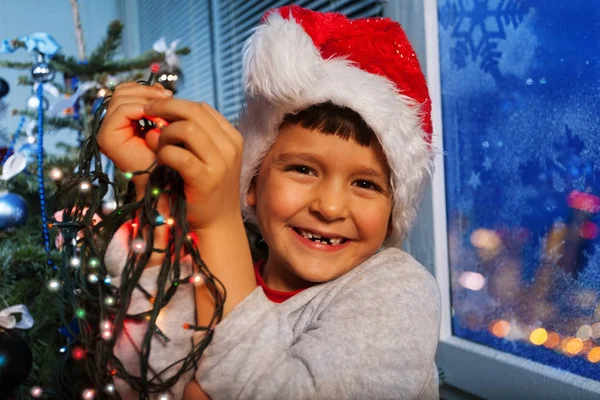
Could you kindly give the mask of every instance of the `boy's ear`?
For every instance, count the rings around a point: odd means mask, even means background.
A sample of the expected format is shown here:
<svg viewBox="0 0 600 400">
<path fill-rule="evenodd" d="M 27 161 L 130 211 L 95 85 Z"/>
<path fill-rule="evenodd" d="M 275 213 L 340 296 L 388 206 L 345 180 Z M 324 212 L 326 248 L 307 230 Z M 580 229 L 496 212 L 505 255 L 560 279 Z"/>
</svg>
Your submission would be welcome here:
<svg viewBox="0 0 600 400">
<path fill-rule="evenodd" d="M 247 197 L 246 201 L 249 206 L 255 207 L 257 202 L 256 189 L 256 178 L 257 177 L 253 178 L 250 184 L 250 186 L 247 193 Z"/>
</svg>

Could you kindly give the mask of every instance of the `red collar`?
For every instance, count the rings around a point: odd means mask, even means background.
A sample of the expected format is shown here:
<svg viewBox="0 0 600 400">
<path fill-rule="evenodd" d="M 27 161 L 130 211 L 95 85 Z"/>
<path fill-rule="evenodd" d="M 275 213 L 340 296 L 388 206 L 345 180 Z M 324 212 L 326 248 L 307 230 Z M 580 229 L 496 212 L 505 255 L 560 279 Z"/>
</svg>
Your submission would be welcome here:
<svg viewBox="0 0 600 400">
<path fill-rule="evenodd" d="M 254 268 L 256 280 L 257 284 L 262 287 L 265 294 L 270 301 L 277 303 L 281 303 L 292 297 L 305 289 L 301 289 L 296 291 L 289 292 L 277 291 L 272 289 L 267 286 L 263 279 L 261 275 L 262 269 L 266 262 L 266 260 L 260 260 L 254 264 Z"/>
</svg>

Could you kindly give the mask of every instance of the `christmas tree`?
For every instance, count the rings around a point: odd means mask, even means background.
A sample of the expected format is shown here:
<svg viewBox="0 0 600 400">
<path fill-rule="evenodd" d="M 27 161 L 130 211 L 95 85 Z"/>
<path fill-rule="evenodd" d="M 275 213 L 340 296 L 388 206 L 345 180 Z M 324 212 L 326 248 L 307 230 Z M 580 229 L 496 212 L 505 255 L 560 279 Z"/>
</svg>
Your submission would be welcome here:
<svg viewBox="0 0 600 400">
<path fill-rule="evenodd" d="M 109 26 L 105 37 L 91 53 L 86 53 L 77 2 L 72 1 L 78 51 L 78 57 L 62 54 L 51 36 L 37 34 L 4 41 L 1 51 L 10 53 L 24 48 L 33 53 L 36 59 L 32 62 L 11 62 L 0 59 L 0 67 L 19 69 L 33 72 L 20 78 L 16 84 L 30 86 L 37 90 L 37 96 L 32 96 L 25 110 L 13 110 L 13 116 L 22 118 L 19 128 L 12 136 L 0 127 L 0 160 L 2 164 L 2 179 L 0 183 L 0 304 L 0 310 L 16 305 L 25 305 L 34 321 L 30 329 L 17 329 L 0 326 L 0 398 L 11 397 L 78 398 L 88 385 L 85 371 L 75 355 L 63 354 L 71 351 L 68 346 L 73 340 L 75 325 L 63 323 L 71 318 L 56 297 L 55 266 L 61 263 L 62 257 L 59 251 L 63 238 L 52 225 L 54 219 L 51 214 L 57 209 L 57 197 L 64 185 L 75 173 L 80 148 L 61 144 L 65 154 L 51 156 L 42 152 L 44 136 L 66 127 L 77 131 L 80 145 L 92 134 L 94 114 L 101 104 L 108 89 L 119 82 L 137 80 L 145 76 L 153 65 L 158 69 L 158 81 L 175 92 L 177 79 L 181 74 L 177 66 L 177 56 L 189 54 L 190 49 L 186 48 L 176 50 L 159 41 L 154 49 L 133 58 L 117 59 L 124 25 L 114 20 Z M 23 365 L 8 364 L 11 358 L 6 356 L 11 349 L 17 349 L 15 343 L 26 344 L 16 358 L 24 360 Z M 44 96 L 48 92 L 58 93 L 58 100 L 51 107 Z M 109 195 L 103 203 L 103 211 L 110 213 L 114 207 Z M 31 372 L 27 366 L 27 347 L 32 352 Z M 26 318 L 15 313 L 8 317 L 22 323 Z M 127 179 L 116 176 L 117 185 L 125 187 Z M 58 83 L 54 77 L 57 72 L 63 76 L 63 83 Z"/>
</svg>

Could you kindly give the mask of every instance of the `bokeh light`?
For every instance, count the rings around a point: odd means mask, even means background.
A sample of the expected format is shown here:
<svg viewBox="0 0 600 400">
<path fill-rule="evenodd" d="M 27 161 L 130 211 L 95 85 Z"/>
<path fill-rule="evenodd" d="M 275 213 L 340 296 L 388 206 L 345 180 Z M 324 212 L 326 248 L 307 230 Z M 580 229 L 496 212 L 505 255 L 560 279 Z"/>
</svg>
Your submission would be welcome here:
<svg viewBox="0 0 600 400">
<path fill-rule="evenodd" d="M 589 361 L 593 363 L 597 363 L 600 362 L 600 347 L 593 347 L 589 352 L 587 357 Z"/>
<path fill-rule="evenodd" d="M 535 345 L 543 345 L 548 339 L 548 335 L 547 331 L 543 328 L 538 328 L 534 330 L 533 330 L 530 335 L 530 341 Z"/>
<path fill-rule="evenodd" d="M 495 336 L 500 338 L 504 338 L 505 337 L 509 334 L 510 330 L 510 324 L 508 321 L 502 320 L 495 320 L 490 323 L 489 328 L 490 332 Z"/>
<path fill-rule="evenodd" d="M 459 277 L 459 282 L 464 288 L 469 289 L 475 291 L 479 291 L 485 286 L 486 280 L 484 276 L 478 273 L 474 272 L 466 271 Z"/>
</svg>

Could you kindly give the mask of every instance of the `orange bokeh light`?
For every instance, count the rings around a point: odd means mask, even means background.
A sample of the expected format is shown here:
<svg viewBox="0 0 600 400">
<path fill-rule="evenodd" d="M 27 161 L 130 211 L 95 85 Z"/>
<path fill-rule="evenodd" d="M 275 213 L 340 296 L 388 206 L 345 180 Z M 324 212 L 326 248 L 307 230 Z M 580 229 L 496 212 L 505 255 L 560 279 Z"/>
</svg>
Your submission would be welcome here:
<svg viewBox="0 0 600 400">
<path fill-rule="evenodd" d="M 492 321 L 489 326 L 489 329 L 492 334 L 500 338 L 504 338 L 505 337 L 509 334 L 510 330 L 510 324 L 508 321 L 502 320 L 495 320 L 497 321 Z"/>
<path fill-rule="evenodd" d="M 583 348 L 583 342 L 581 339 L 574 337 L 567 337 L 562 341 L 561 346 L 562 350 L 570 355 L 576 355 L 580 353 Z"/>
<path fill-rule="evenodd" d="M 548 332 L 548 337 L 545 343 L 544 342 L 544 347 L 551 349 L 552 349 L 559 345 L 560 343 L 560 335 L 555 332 L 550 332 L 549 334 Z"/>
<path fill-rule="evenodd" d="M 593 363 L 597 363 L 600 362 L 600 347 L 594 347 L 589 351 L 588 356 L 587 355 L 589 361 Z"/>
</svg>

